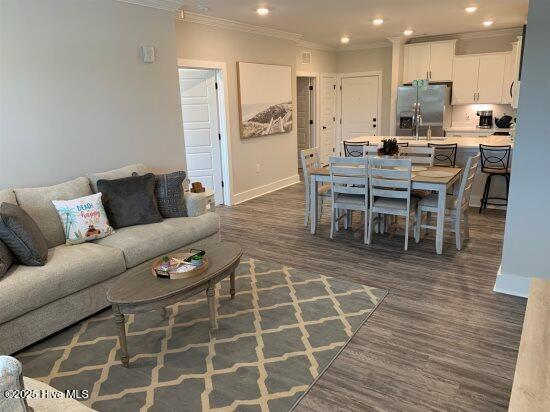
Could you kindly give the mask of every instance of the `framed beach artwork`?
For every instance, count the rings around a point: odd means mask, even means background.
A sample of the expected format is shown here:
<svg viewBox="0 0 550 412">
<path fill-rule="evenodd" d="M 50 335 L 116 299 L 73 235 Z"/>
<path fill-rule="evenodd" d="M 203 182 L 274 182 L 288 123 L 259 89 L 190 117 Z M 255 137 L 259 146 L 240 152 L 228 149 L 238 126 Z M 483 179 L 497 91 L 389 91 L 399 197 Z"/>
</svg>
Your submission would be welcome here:
<svg viewBox="0 0 550 412">
<path fill-rule="evenodd" d="M 239 99 L 241 139 L 245 139 L 290 132 L 292 128 L 292 87 L 291 66 L 237 62 L 239 93 Z"/>
</svg>

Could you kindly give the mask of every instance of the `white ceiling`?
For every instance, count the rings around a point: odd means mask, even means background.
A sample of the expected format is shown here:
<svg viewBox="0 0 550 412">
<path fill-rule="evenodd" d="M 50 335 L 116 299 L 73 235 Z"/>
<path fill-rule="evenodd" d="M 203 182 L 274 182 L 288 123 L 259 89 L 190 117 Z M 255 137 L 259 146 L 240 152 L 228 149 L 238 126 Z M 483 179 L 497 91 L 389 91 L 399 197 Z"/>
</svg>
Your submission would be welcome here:
<svg viewBox="0 0 550 412">
<path fill-rule="evenodd" d="M 485 19 L 495 20 L 490 30 L 522 26 L 526 20 L 529 0 L 267 0 L 181 0 L 185 11 L 304 35 L 303 40 L 334 47 L 340 45 L 339 38 L 345 34 L 351 38 L 350 46 L 382 42 L 389 37 L 400 36 L 405 28 L 412 28 L 415 36 L 451 34 L 485 30 L 482 23 Z M 257 15 L 255 9 L 260 6 L 266 6 L 272 10 L 270 14 L 264 17 Z M 475 4 L 479 9 L 473 14 L 465 14 L 464 7 Z M 381 26 L 375 27 L 371 21 L 376 18 L 383 18 L 386 22 Z M 208 11 L 202 11 L 199 6 L 208 6 Z"/>
</svg>

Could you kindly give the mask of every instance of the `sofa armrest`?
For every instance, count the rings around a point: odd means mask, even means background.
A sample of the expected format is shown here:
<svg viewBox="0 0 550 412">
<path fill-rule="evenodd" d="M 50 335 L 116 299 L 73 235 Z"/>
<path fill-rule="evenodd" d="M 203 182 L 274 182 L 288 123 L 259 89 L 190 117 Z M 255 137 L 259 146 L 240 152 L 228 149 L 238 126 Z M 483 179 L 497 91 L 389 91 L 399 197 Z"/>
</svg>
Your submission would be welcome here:
<svg viewBox="0 0 550 412">
<path fill-rule="evenodd" d="M 22 365 L 18 360 L 10 356 L 0 356 L 0 411 L 4 411 L 23 412 L 27 411 L 27 406 L 24 398 L 7 397 L 6 392 L 13 390 L 15 391 L 24 389 L 22 374 Z"/>
<path fill-rule="evenodd" d="M 184 199 L 185 205 L 187 212 L 188 217 L 194 217 L 199 216 L 206 213 L 207 209 L 207 200 L 205 196 L 201 194 L 194 193 L 188 192 L 184 192 Z"/>
</svg>

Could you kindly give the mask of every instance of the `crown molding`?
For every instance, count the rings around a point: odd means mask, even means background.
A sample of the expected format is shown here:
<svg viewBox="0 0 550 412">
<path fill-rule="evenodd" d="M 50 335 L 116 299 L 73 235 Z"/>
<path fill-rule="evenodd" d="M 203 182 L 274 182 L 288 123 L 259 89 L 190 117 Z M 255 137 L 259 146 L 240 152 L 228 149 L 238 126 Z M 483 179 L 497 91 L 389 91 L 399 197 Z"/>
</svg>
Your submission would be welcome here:
<svg viewBox="0 0 550 412">
<path fill-rule="evenodd" d="M 323 51 L 333 51 L 331 52 L 338 51 L 336 47 L 318 43 L 301 40 L 297 40 L 295 45 L 305 48 Z"/>
<path fill-rule="evenodd" d="M 472 39 L 492 37 L 509 36 L 521 35 L 523 31 L 523 27 L 515 27 L 513 28 L 490 30 L 478 31 L 474 32 L 460 33 L 456 34 L 456 38 L 463 40 L 466 39 Z"/>
<path fill-rule="evenodd" d="M 182 11 L 175 16 L 179 20 L 187 22 L 196 23 L 224 29 L 233 30 L 266 36 L 280 39 L 289 40 L 296 42 L 301 39 L 304 35 L 249 24 L 226 19 L 209 16 L 191 12 Z"/>
<path fill-rule="evenodd" d="M 395 37 L 388 37 L 387 40 L 391 42 L 393 44 L 405 44 L 405 43 L 408 39 L 407 37 L 403 36 L 399 36 Z"/>
<path fill-rule="evenodd" d="M 392 43 L 388 41 L 381 41 L 379 42 L 368 43 L 353 45 L 340 46 L 337 48 L 337 52 L 342 52 L 359 50 L 374 49 L 380 48 L 391 47 Z"/>
<path fill-rule="evenodd" d="M 182 6 L 183 1 L 179 0 L 116 0 L 118 1 L 126 3 L 148 7 L 163 10 L 174 12 L 180 9 Z"/>
<path fill-rule="evenodd" d="M 415 41 L 429 39 L 429 41 L 448 40 L 464 40 L 484 38 L 490 38 L 504 36 L 514 36 L 521 35 L 523 31 L 522 27 L 515 27 L 511 28 L 492 30 L 486 30 L 480 31 L 459 33 L 439 35 L 433 35 L 414 37 L 410 39 Z"/>
</svg>

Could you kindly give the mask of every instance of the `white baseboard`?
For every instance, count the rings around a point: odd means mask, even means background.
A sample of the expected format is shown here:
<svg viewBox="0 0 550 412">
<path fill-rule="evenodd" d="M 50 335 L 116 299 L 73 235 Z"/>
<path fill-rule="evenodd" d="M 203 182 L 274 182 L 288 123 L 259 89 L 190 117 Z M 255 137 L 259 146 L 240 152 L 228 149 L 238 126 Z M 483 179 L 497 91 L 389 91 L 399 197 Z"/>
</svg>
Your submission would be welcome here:
<svg viewBox="0 0 550 412">
<path fill-rule="evenodd" d="M 514 275 L 510 274 L 501 274 L 501 268 L 499 267 L 495 283 L 493 290 L 494 292 L 506 294 L 526 298 L 528 299 L 531 280 L 531 277 Z"/>
<path fill-rule="evenodd" d="M 256 188 L 255 188 L 233 195 L 233 205 L 236 205 L 266 194 L 282 189 L 286 187 L 291 186 L 300 182 L 300 176 L 297 174 Z"/>
</svg>

